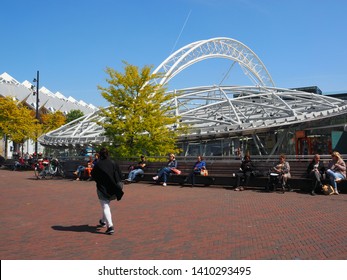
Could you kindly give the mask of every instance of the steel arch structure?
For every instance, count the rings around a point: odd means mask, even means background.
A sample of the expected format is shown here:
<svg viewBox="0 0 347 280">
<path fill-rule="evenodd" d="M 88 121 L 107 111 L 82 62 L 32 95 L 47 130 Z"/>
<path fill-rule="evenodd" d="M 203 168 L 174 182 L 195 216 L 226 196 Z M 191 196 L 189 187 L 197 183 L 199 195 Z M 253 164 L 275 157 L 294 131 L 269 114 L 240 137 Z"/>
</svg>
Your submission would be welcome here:
<svg viewBox="0 0 347 280">
<path fill-rule="evenodd" d="M 164 73 L 161 78 L 153 81 L 154 83 L 164 85 L 179 73 L 191 65 L 205 59 L 214 58 L 223 58 L 232 60 L 240 65 L 256 84 L 252 86 L 206 86 L 174 90 L 175 96 L 171 101 L 177 109 L 172 113 L 181 116 L 180 122 L 190 125 L 189 134 L 181 136 L 186 139 L 206 138 L 219 136 L 228 137 L 235 135 L 250 135 L 279 128 L 289 127 L 297 124 L 335 117 L 340 115 L 347 114 L 347 105 L 345 101 L 327 96 L 281 88 L 274 87 L 274 83 L 266 68 L 254 52 L 238 41 L 227 38 L 216 38 L 192 43 L 180 49 L 171 55 L 155 69 L 153 73 Z M 108 140 L 103 134 L 104 130 L 96 121 L 103 122 L 98 110 L 90 115 L 76 120 L 39 138 L 39 142 L 44 145 L 66 147 L 80 145 L 100 144 Z"/>
<path fill-rule="evenodd" d="M 160 80 L 154 81 L 161 85 L 165 84 L 183 70 L 188 67 L 196 63 L 206 59 L 217 58 L 223 58 L 232 60 L 239 64 L 239 66 L 243 69 L 245 74 L 249 76 L 257 85 L 268 86 L 275 86 L 275 85 L 268 71 L 263 63 L 253 51 L 245 45 L 238 41 L 233 39 L 222 37 L 194 42 L 187 45 L 178 50 L 172 54 L 155 69 L 153 73 L 163 73 L 164 75 Z"/>
</svg>

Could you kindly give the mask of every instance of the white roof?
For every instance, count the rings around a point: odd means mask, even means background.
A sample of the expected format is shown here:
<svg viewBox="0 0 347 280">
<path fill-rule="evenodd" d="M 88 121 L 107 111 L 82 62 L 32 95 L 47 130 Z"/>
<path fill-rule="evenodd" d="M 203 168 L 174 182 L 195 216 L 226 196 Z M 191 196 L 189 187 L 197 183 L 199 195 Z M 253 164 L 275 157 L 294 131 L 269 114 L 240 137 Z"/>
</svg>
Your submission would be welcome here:
<svg viewBox="0 0 347 280">
<path fill-rule="evenodd" d="M 90 104 L 89 105 L 85 102 L 81 100 L 79 102 L 71 96 L 67 98 L 60 92 L 53 93 L 44 86 L 39 89 L 39 105 L 41 109 L 43 107 L 47 110 L 53 112 L 57 111 L 61 111 L 65 114 L 72 110 L 81 110 L 85 114 L 89 114 L 94 112 L 98 109 L 94 105 Z M 22 83 L 20 83 L 6 72 L 0 75 L 0 96 L 10 96 L 14 98 L 19 101 L 25 100 L 28 105 L 34 109 L 36 108 L 36 96 L 34 96 L 32 88 L 33 84 L 26 80 Z"/>
</svg>

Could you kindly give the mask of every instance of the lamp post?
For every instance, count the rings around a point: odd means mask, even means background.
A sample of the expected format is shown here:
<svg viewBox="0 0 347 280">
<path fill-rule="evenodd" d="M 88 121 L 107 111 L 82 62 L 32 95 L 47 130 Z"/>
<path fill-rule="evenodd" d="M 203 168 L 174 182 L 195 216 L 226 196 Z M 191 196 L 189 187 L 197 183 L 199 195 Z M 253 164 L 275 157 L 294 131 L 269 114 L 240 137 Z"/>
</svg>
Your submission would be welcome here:
<svg viewBox="0 0 347 280">
<path fill-rule="evenodd" d="M 34 96 L 36 93 L 36 112 L 35 116 L 38 121 L 39 119 L 39 71 L 37 71 L 37 75 L 36 78 L 34 78 L 33 82 L 36 82 L 36 91 L 34 92 Z M 38 155 L 38 143 L 36 138 L 35 145 L 35 150 L 36 158 Z"/>
</svg>

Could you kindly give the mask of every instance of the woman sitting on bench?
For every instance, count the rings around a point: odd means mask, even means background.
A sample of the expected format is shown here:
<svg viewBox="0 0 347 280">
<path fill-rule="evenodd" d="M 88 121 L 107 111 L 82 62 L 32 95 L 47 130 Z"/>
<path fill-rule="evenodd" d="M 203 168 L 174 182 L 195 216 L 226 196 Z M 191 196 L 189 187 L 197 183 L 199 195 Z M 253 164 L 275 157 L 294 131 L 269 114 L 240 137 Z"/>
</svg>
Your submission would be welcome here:
<svg viewBox="0 0 347 280">
<path fill-rule="evenodd" d="M 340 153 L 336 151 L 332 153 L 332 159 L 329 163 L 327 172 L 326 172 L 330 180 L 330 182 L 334 189 L 334 194 L 338 195 L 339 193 L 337 189 L 337 182 L 343 179 L 346 179 L 346 165 L 340 154 Z"/>
<path fill-rule="evenodd" d="M 202 156 L 199 155 L 197 158 L 197 160 L 194 165 L 193 168 L 192 172 L 190 173 L 184 181 L 184 183 L 192 182 L 191 183 L 193 187 L 195 184 L 195 177 L 196 175 L 200 175 L 202 170 L 206 170 L 206 163 L 203 159 Z"/>
<path fill-rule="evenodd" d="M 173 169 L 177 169 L 177 161 L 175 160 L 175 156 L 174 154 L 170 154 L 169 156 L 169 160 L 166 167 L 161 168 L 157 175 L 153 177 L 153 180 L 157 181 L 158 183 L 161 179 L 163 182 L 163 187 L 166 187 L 167 185 L 167 177 L 173 173 L 174 173 Z"/>
<path fill-rule="evenodd" d="M 281 184 L 282 190 L 284 192 L 287 182 L 288 178 L 292 177 L 291 176 L 290 171 L 290 167 L 289 162 L 286 161 L 286 156 L 282 153 L 279 158 L 279 162 L 274 165 L 271 170 L 269 181 L 267 185 L 266 190 L 269 191 L 270 184 L 271 185 L 273 185 L 273 191 L 276 191 L 276 187 L 277 183 Z M 291 187 L 290 189 L 289 187 L 289 191 L 292 191 Z"/>
</svg>

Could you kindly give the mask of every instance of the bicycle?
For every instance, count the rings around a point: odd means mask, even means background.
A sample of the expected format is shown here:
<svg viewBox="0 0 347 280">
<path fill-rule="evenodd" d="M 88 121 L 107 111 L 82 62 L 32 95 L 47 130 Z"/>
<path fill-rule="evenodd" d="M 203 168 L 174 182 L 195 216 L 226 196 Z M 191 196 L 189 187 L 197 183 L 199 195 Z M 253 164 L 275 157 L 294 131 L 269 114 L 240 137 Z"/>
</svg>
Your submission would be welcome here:
<svg viewBox="0 0 347 280">
<path fill-rule="evenodd" d="M 65 173 L 62 164 L 57 160 L 59 159 L 54 158 L 49 162 L 47 166 L 43 167 L 38 163 L 35 163 L 35 167 L 34 169 L 35 175 L 37 179 L 52 179 L 55 177 L 60 177 L 65 178 Z"/>
</svg>

